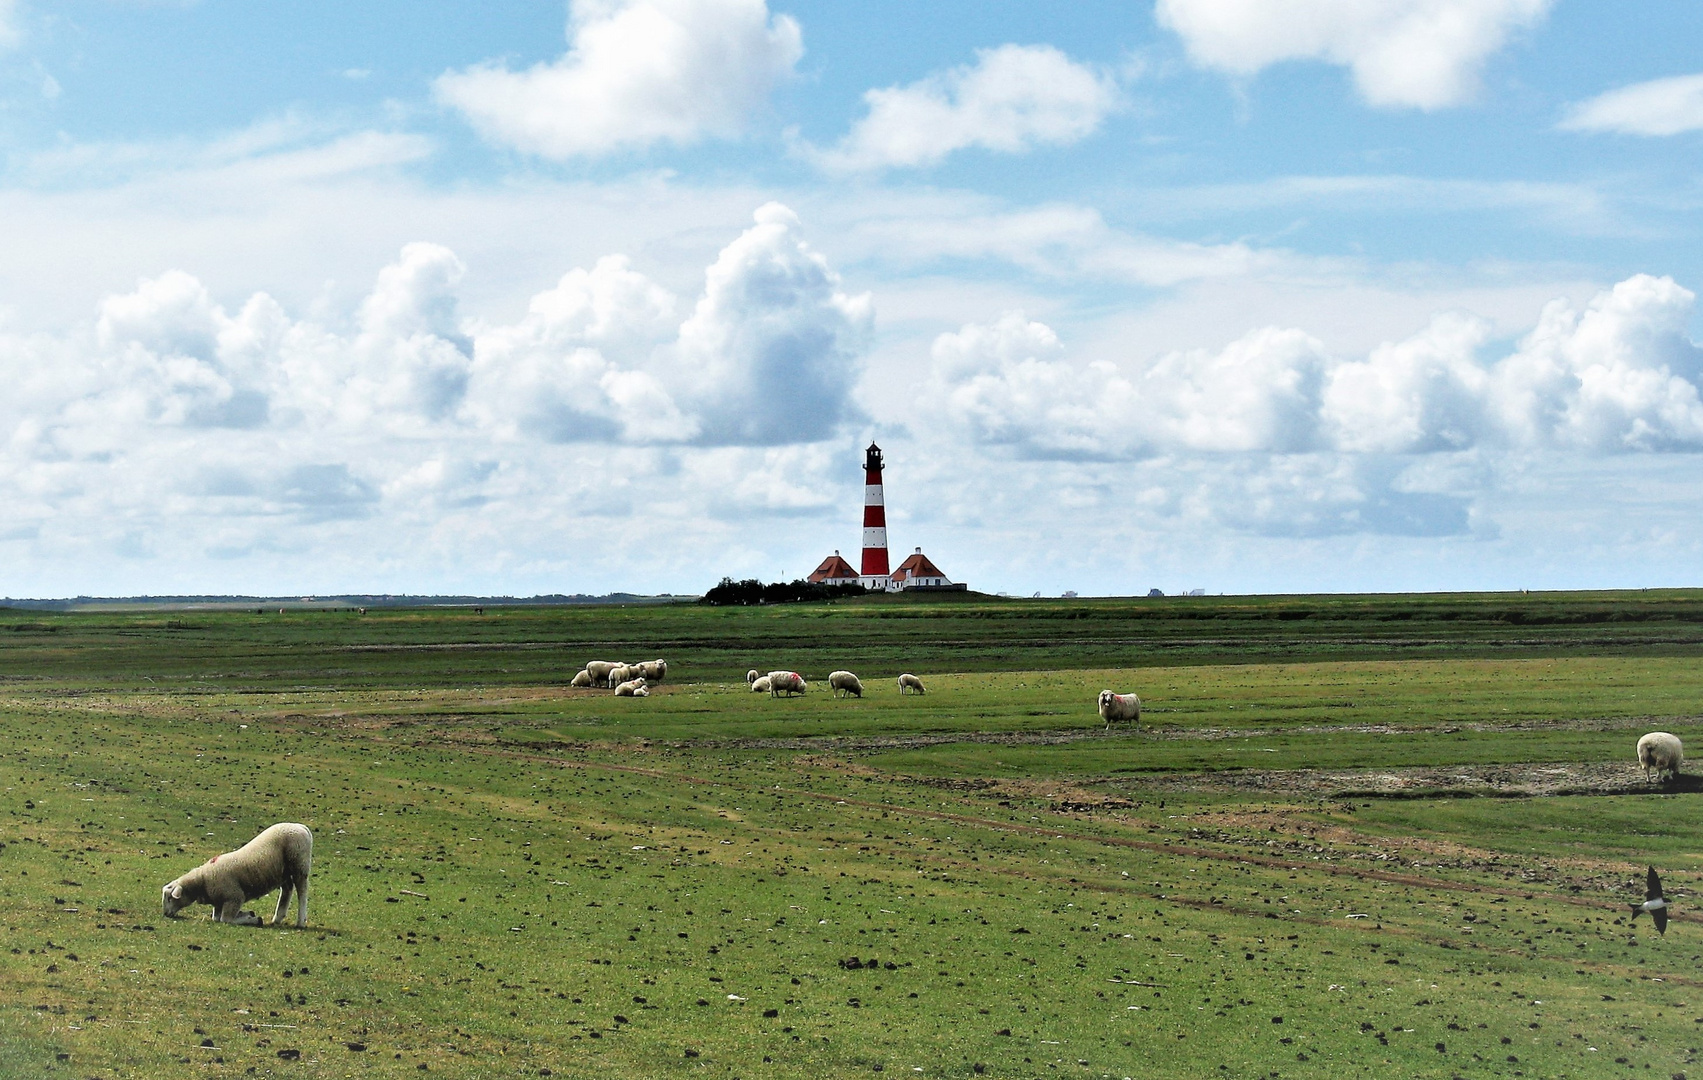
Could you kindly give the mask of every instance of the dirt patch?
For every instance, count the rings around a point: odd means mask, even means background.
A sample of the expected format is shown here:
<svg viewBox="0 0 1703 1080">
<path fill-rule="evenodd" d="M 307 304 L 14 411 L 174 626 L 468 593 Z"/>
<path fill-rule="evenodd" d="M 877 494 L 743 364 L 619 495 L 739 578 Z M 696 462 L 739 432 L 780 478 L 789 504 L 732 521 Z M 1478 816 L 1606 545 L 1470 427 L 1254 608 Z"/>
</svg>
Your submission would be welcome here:
<svg viewBox="0 0 1703 1080">
<path fill-rule="evenodd" d="M 1683 776 L 1670 783 L 1653 783 L 1636 764 L 1536 763 L 1344 770 L 1301 769 L 1279 770 L 1239 770 L 1216 772 L 1166 774 L 1096 781 L 1094 786 L 1121 794 L 1145 794 L 1227 792 L 1338 799 L 1357 798 L 1538 797 L 1542 796 L 1655 794 L 1703 791 L 1703 777 Z"/>
</svg>

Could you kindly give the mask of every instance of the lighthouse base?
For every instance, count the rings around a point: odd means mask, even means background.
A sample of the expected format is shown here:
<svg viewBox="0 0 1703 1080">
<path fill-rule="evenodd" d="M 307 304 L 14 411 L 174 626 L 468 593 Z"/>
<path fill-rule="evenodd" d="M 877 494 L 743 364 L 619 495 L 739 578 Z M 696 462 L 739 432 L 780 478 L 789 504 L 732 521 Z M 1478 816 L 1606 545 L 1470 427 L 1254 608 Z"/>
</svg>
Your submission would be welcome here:
<svg viewBox="0 0 1703 1080">
<path fill-rule="evenodd" d="M 889 575 L 865 575 L 857 577 L 858 584 L 871 591 L 894 591 L 899 587 Z"/>
</svg>

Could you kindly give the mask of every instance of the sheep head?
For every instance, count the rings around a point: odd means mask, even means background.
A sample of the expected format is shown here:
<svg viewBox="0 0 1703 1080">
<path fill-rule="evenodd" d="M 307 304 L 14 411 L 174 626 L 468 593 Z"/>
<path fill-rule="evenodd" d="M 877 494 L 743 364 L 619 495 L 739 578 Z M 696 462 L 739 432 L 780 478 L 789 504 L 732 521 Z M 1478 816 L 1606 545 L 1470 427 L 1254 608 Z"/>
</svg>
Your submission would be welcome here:
<svg viewBox="0 0 1703 1080">
<path fill-rule="evenodd" d="M 176 882 L 171 882 L 162 887 L 163 915 L 168 918 L 175 918 L 180 910 L 191 905 L 192 901 L 186 899 L 182 885 Z"/>
</svg>

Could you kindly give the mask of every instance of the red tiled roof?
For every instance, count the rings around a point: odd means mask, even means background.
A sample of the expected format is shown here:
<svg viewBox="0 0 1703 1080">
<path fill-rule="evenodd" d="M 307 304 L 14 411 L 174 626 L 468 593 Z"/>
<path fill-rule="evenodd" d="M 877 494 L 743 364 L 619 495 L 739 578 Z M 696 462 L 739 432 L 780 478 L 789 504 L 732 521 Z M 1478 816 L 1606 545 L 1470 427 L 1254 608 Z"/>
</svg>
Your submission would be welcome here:
<svg viewBox="0 0 1703 1080">
<path fill-rule="evenodd" d="M 904 560 L 891 576 L 894 581 L 902 581 L 910 577 L 934 577 L 945 578 L 944 573 L 919 551 Z"/>
<path fill-rule="evenodd" d="M 825 559 L 815 571 L 810 574 L 807 580 L 814 583 L 844 579 L 856 579 L 859 573 L 837 553 Z"/>
</svg>

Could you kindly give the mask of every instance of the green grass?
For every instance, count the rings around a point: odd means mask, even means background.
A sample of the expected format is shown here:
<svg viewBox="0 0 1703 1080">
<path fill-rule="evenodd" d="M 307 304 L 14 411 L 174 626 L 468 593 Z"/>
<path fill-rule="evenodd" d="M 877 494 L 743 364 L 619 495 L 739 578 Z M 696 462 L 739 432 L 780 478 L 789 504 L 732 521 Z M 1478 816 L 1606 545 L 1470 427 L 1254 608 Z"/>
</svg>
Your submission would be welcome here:
<svg viewBox="0 0 1703 1080">
<path fill-rule="evenodd" d="M 1525 599 L 1417 598 L 1407 620 L 1477 628 L 1439 655 L 1392 644 L 1367 660 L 1328 630 L 1285 660 L 1286 611 L 1400 614 L 1400 599 L 1291 599 L 1169 609 L 1166 635 L 1192 611 L 1226 610 L 1248 641 L 1211 647 L 1258 663 L 1102 663 L 1105 653 L 1057 646 L 1096 604 L 845 605 L 779 612 L 558 612 L 337 615 L 35 615 L 3 639 L 8 675 L 0 700 L 0 1074 L 79 1077 L 427 1075 L 656 1077 L 931 1076 L 1593 1076 L 1696 1071 L 1698 922 L 1689 917 L 1689 888 L 1703 869 L 1703 822 L 1696 793 L 1514 799 L 1326 799 L 1274 790 L 1218 793 L 1174 780 L 1198 772 L 1626 762 L 1645 723 L 1697 740 L 1703 688 L 1693 644 L 1519 644 L 1481 614 Z M 159 916 L 158 886 L 275 820 L 303 820 L 317 837 L 308 931 L 256 929 Z M 902 698 L 877 666 L 864 701 L 769 700 L 737 685 L 745 667 L 882 662 L 868 625 L 932 620 L 956 637 L 906 631 L 904 666 L 928 676 L 929 695 Z M 688 674 L 642 702 L 561 689 L 563 661 L 592 655 L 576 636 L 609 635 Z M 1540 597 L 1558 633 L 1652 627 L 1695 597 Z M 1623 916 L 1647 860 L 1659 863 L 1681 907 L 1665 938 Z M 1150 708 L 1142 731 L 1104 733 L 1091 705 L 1100 685 L 1139 690 Z M 1142 602 L 1103 602 L 1125 629 L 1143 624 Z M 1015 645 L 1024 609 L 1046 625 Z M 1011 655 L 1001 671 L 958 662 Z"/>
</svg>

